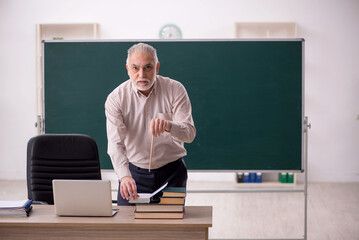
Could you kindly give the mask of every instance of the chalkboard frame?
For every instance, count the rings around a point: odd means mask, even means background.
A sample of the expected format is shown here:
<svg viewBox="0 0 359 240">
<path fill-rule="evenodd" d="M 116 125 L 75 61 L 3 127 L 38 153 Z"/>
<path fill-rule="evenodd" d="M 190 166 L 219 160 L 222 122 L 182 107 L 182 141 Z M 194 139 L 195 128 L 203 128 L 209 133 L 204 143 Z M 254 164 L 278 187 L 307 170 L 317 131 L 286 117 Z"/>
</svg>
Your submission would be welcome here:
<svg viewBox="0 0 359 240">
<path fill-rule="evenodd" d="M 162 40 L 144 39 L 142 40 L 69 40 L 55 41 L 51 40 L 47 41 L 43 41 L 43 49 L 45 49 L 45 44 L 50 43 L 82 43 L 86 42 L 91 43 L 91 42 L 100 43 L 123 42 L 130 42 L 134 43 L 141 42 L 153 43 L 167 42 L 220 42 L 246 42 L 250 41 L 257 42 L 285 42 L 298 41 L 302 43 L 302 70 L 301 74 L 302 78 L 302 88 L 301 90 L 302 94 L 301 99 L 302 103 L 301 116 L 301 124 L 302 122 L 301 131 L 301 165 L 300 169 L 249 169 L 250 171 L 275 172 L 287 171 L 296 172 L 304 172 L 304 136 L 303 125 L 305 112 L 304 105 L 304 82 L 305 84 L 304 77 L 304 39 L 197 39 L 175 40 Z M 194 171 L 204 171 L 208 172 L 214 171 L 229 172 L 233 172 L 245 170 L 249 170 L 247 169 L 188 169 Z M 44 58 L 43 60 L 44 84 L 43 88 L 45 92 L 45 73 L 46 69 L 45 58 L 45 51 L 43 53 Z M 45 113 L 45 105 L 46 97 L 44 97 L 43 107 Z M 46 131 L 46 124 L 45 126 L 45 133 Z M 44 91 L 44 96 L 46 96 L 45 93 Z"/>
</svg>

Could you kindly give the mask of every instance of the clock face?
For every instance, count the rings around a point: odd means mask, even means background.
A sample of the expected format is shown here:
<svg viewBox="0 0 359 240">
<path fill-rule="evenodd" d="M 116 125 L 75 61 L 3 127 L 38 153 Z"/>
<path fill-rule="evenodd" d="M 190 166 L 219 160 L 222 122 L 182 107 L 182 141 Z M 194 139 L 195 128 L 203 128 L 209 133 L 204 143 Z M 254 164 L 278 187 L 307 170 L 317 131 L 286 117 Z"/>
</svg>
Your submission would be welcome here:
<svg viewBox="0 0 359 240">
<path fill-rule="evenodd" d="M 162 39 L 179 39 L 183 36 L 182 35 L 181 31 L 179 27 L 173 24 L 168 24 L 164 26 L 163 26 L 160 31 L 159 36 Z"/>
</svg>

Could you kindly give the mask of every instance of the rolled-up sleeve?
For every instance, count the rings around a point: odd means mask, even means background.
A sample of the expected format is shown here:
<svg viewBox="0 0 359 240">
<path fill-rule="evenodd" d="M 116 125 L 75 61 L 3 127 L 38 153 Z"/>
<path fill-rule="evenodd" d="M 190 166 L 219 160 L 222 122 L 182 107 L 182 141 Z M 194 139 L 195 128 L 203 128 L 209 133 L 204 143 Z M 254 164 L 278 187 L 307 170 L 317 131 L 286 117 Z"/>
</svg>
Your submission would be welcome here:
<svg viewBox="0 0 359 240">
<path fill-rule="evenodd" d="M 121 109 L 120 104 L 116 101 L 115 92 L 112 92 L 108 97 L 105 103 L 106 125 L 107 134 L 108 142 L 108 153 L 110 157 L 115 171 L 118 178 L 120 179 L 126 176 L 131 176 L 129 169 L 129 161 L 126 155 L 126 148 L 124 142 L 126 135 L 126 127 L 124 123 Z"/>
</svg>

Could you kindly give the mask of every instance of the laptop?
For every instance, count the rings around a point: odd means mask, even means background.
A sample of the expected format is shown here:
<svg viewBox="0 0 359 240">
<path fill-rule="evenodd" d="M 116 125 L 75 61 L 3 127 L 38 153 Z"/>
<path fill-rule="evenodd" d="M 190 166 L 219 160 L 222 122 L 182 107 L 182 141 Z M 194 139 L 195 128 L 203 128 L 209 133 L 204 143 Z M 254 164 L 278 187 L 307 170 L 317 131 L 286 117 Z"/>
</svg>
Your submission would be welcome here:
<svg viewBox="0 0 359 240">
<path fill-rule="evenodd" d="M 113 216 L 117 211 L 112 209 L 112 205 L 111 184 L 109 180 L 52 180 L 55 210 L 56 214 L 60 216 Z"/>
</svg>

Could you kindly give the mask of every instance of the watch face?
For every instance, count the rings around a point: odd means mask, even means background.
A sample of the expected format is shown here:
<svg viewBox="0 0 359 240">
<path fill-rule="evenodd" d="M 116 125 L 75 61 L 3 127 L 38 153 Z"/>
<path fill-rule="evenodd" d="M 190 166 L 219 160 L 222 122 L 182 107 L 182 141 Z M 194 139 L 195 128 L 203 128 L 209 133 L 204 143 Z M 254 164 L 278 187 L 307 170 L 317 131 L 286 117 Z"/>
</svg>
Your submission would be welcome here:
<svg viewBox="0 0 359 240">
<path fill-rule="evenodd" d="M 159 36 L 162 39 L 180 39 L 182 36 L 181 29 L 180 31 L 179 27 L 173 24 L 169 24 L 164 26 L 163 26 L 160 31 Z"/>
</svg>

